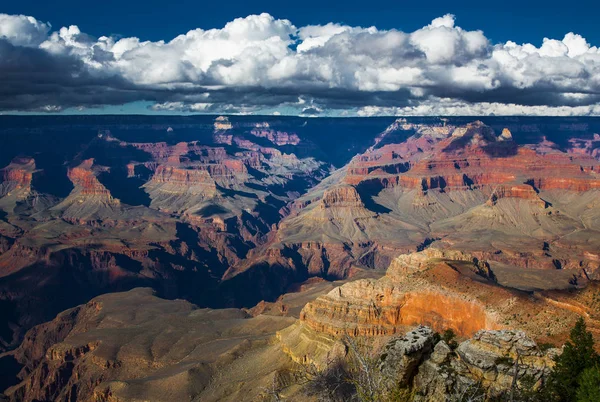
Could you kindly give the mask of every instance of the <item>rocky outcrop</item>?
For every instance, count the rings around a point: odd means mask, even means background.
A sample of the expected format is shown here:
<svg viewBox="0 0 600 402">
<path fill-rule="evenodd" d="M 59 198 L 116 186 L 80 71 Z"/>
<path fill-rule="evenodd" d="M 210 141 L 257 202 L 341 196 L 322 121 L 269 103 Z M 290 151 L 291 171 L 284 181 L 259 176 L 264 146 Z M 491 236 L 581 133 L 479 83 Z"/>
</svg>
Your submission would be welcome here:
<svg viewBox="0 0 600 402">
<path fill-rule="evenodd" d="M 109 171 L 106 167 L 96 165 L 93 159 L 87 159 L 79 165 L 68 170 L 67 176 L 73 185 L 73 189 L 67 197 L 58 204 L 52 207 L 51 210 L 60 212 L 61 216 L 67 221 L 79 224 L 84 224 L 88 223 L 93 224 L 99 220 L 116 221 L 121 214 L 123 210 L 119 199 L 113 197 L 110 191 L 99 181 L 97 176 L 102 172 Z"/>
<path fill-rule="evenodd" d="M 544 200 L 540 199 L 534 188 L 529 185 L 523 184 L 521 185 L 499 185 L 495 187 L 489 199 L 486 203 L 486 205 L 493 206 L 501 199 L 506 198 L 517 198 L 530 201 L 539 205 L 540 208 L 544 208 L 548 205 Z"/>
<path fill-rule="evenodd" d="M 213 141 L 217 144 L 221 144 L 232 145 L 233 133 L 230 131 L 233 127 L 229 120 L 227 116 L 220 116 L 215 119 L 214 126 Z"/>
<path fill-rule="evenodd" d="M 153 188 L 153 190 L 170 194 L 182 196 L 186 195 L 191 196 L 199 196 L 204 199 L 214 197 L 217 191 L 215 182 L 212 178 L 208 171 L 199 169 L 188 169 L 169 166 L 159 166 L 155 172 L 148 186 Z"/>
<path fill-rule="evenodd" d="M 214 129 L 219 131 L 224 130 L 229 130 L 233 128 L 232 124 L 230 122 L 228 117 L 226 116 L 218 116 L 215 120 L 214 125 Z"/>
<path fill-rule="evenodd" d="M 512 134 L 508 128 L 504 128 L 501 133 L 499 137 L 498 136 L 498 141 L 512 141 L 513 139 Z"/>
<path fill-rule="evenodd" d="M 321 203 L 321 208 L 349 207 L 365 207 L 355 187 L 346 185 L 346 186 L 333 187 L 325 192 Z"/>
<path fill-rule="evenodd" d="M 493 398 L 509 396 L 513 384 L 520 388 L 526 383 L 537 388 L 547 379 L 555 363 L 553 359 L 561 350 L 555 349 L 541 350 L 536 343 L 522 331 L 509 329 L 499 330 L 482 330 L 460 343 L 453 342 L 452 347 L 429 327 L 419 325 L 402 334 L 386 338 L 383 346 L 378 346 L 377 339 L 369 338 L 361 349 L 354 340 L 346 338 L 337 341 L 301 325 L 295 324 L 277 333 L 278 339 L 284 352 L 300 364 L 312 364 L 324 370 L 329 362 L 358 355 L 365 361 L 372 359 L 375 363 L 370 375 L 379 392 L 391 392 L 400 389 L 409 389 L 417 402 L 444 402 L 470 396 Z"/>
<path fill-rule="evenodd" d="M 0 197 L 12 196 L 21 199 L 25 198 L 30 195 L 33 175 L 36 170 L 35 162 L 33 158 L 21 157 L 20 158 L 16 158 L 6 167 L 0 170 Z"/>
<path fill-rule="evenodd" d="M 480 261 L 472 255 L 459 250 L 445 249 L 440 249 L 432 247 L 419 252 L 414 253 L 402 254 L 393 259 L 386 272 L 387 276 L 397 281 L 401 281 L 406 279 L 411 274 L 426 270 L 431 265 L 433 261 L 439 260 L 456 261 L 463 261 L 469 264 L 467 266 L 475 270 L 474 272 L 486 278 L 492 278 L 493 274 L 485 261 Z"/>
<path fill-rule="evenodd" d="M 89 159 L 84 161 L 79 165 L 68 170 L 68 176 L 75 188 L 73 191 L 78 195 L 84 198 L 90 196 L 88 197 L 112 198 L 110 193 L 106 187 L 100 183 L 96 176 L 96 172 L 94 170 L 94 159 Z"/>
<path fill-rule="evenodd" d="M 434 345 L 434 332 L 429 328 L 424 326 L 420 326 L 415 329 L 405 334 L 404 336 L 392 339 L 382 350 L 378 369 L 379 369 L 386 382 L 388 387 L 392 389 L 396 386 L 406 387 L 410 384 L 423 360 L 430 355 Z"/>
<path fill-rule="evenodd" d="M 267 139 L 276 145 L 280 146 L 289 145 L 297 145 L 300 143 L 300 139 L 296 133 L 290 133 L 279 131 L 274 130 L 266 128 L 256 128 L 250 131 L 251 135 L 261 138 L 265 138 Z"/>
<path fill-rule="evenodd" d="M 554 364 L 552 357 L 558 352 L 555 348 L 543 353 L 534 341 L 521 331 L 508 330 L 480 331 L 472 338 L 461 343 L 455 351 L 451 350 L 445 342 L 441 341 L 436 345 L 432 354 L 419 368 L 419 372 L 414 379 L 415 401 L 446 401 L 449 395 L 485 394 L 489 397 L 508 395 L 514 381 L 519 385 L 522 380 L 533 381 L 534 386 L 538 386 L 548 377 Z"/>
</svg>

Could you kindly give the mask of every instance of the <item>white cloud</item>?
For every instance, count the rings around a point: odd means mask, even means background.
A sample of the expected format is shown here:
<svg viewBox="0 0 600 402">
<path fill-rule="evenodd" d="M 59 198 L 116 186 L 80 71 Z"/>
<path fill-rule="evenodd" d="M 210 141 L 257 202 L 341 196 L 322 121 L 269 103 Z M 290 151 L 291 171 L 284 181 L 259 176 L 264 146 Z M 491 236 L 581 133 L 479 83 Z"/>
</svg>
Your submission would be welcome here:
<svg viewBox="0 0 600 402">
<path fill-rule="evenodd" d="M 488 46 L 488 41 L 481 31 L 465 31 L 461 28 L 454 25 L 454 16 L 449 14 L 442 17 L 434 19 L 431 24 L 411 34 L 411 43 L 416 47 L 425 53 L 428 61 L 433 64 L 442 63 L 454 63 L 461 59 L 466 60 L 470 60 L 475 57 L 484 55 Z"/>
<path fill-rule="evenodd" d="M 368 106 L 362 107 L 357 110 L 356 114 L 363 117 L 380 116 L 478 116 L 486 115 L 507 116 L 591 116 L 600 115 L 600 105 L 578 106 L 573 107 L 567 106 L 528 106 L 513 104 L 483 102 L 474 104 L 458 101 L 451 99 L 434 99 L 423 102 L 416 106 L 398 107 L 388 107 Z"/>
<path fill-rule="evenodd" d="M 322 26 L 309 26 L 303 27 L 298 30 L 298 36 L 301 40 L 297 47 L 297 52 L 305 52 L 312 49 L 324 46 L 327 41 L 336 35 L 353 30 L 351 27 L 333 23 L 329 23 Z"/>
<path fill-rule="evenodd" d="M 14 45 L 19 46 L 37 46 L 45 40 L 51 28 L 51 24 L 41 22 L 30 16 L 18 15 L 9 15 L 0 13 L 0 39 L 4 38 Z"/>
<path fill-rule="evenodd" d="M 597 113 L 600 99 L 600 50 L 578 34 L 569 33 L 561 40 L 544 38 L 540 46 L 511 42 L 491 44 L 482 31 L 467 31 L 458 26 L 453 15 L 445 15 L 413 32 L 348 26 L 335 23 L 297 28 L 291 21 L 279 19 L 263 13 L 233 20 L 220 29 L 194 29 L 169 41 L 141 41 L 137 38 L 91 37 L 74 25 L 50 32 L 51 26 L 32 17 L 0 14 L 0 36 L 14 45 L 37 48 L 55 57 L 68 57 L 84 66 L 85 71 L 76 73 L 102 82 L 93 89 L 106 87 L 107 93 L 116 93 L 110 85 L 120 88 L 125 87 L 128 101 L 130 97 L 156 101 L 155 110 L 213 111 L 222 108 L 245 112 L 280 106 L 302 111 L 306 107 L 296 100 L 319 106 L 318 112 L 333 110 L 359 110 L 358 114 L 387 112 L 427 114 L 505 113 Z M 87 100 L 73 99 L 74 104 L 86 104 Z M 114 96 L 109 102 L 118 102 L 121 98 Z"/>
<path fill-rule="evenodd" d="M 455 16 L 451 14 L 446 14 L 446 15 L 434 19 L 428 27 L 431 28 L 439 28 L 441 27 L 454 28 L 455 22 Z"/>
</svg>

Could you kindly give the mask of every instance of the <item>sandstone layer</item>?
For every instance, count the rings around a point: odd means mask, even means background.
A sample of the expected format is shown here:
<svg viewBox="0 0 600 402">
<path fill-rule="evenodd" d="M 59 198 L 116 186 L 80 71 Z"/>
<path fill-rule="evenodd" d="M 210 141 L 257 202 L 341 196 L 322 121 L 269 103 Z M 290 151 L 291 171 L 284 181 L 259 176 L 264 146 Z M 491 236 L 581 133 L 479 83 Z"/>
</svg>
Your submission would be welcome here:
<svg viewBox="0 0 600 402">
<path fill-rule="evenodd" d="M 597 304 L 590 299 L 598 285 L 591 285 L 573 294 L 565 291 L 548 290 L 528 293 L 499 284 L 490 265 L 468 254 L 431 248 L 422 252 L 399 256 L 390 266 L 385 276 L 379 279 L 366 279 L 349 282 L 310 302 L 303 308 L 300 318 L 303 325 L 315 332 L 337 338 L 347 335 L 372 337 L 389 336 L 405 331 L 409 327 L 421 324 L 429 326 L 440 333 L 449 328 L 461 337 L 470 337 L 480 330 L 491 330 L 509 328 L 520 328 L 535 339 L 546 341 L 562 342 L 578 316 L 586 317 L 595 336 L 600 336 L 600 325 Z"/>
</svg>

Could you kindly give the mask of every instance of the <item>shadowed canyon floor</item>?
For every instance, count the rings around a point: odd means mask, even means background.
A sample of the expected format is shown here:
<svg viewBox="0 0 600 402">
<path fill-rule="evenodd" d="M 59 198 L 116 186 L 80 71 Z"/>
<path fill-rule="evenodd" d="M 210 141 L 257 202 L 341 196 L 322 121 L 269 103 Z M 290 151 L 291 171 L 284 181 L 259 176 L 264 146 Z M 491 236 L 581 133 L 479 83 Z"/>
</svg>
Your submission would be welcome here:
<svg viewBox="0 0 600 402">
<path fill-rule="evenodd" d="M 14 400 L 67 400 L 76 396 L 98 400 L 173 399 L 234 400 L 258 398 L 275 371 L 305 360 L 319 361 L 343 335 L 387 338 L 423 323 L 438 331 L 451 328 L 463 338 L 474 337 L 478 330 L 522 330 L 535 341 L 560 343 L 578 315 L 586 318 L 594 335 L 599 335 L 597 281 L 600 277 L 600 120 L 592 118 L 495 118 L 327 119 L 231 116 L 157 117 L 132 116 L 1 118 L 0 150 L 0 351 L 23 366 L 18 383 L 6 392 Z M 225 374 L 234 381 L 231 387 L 217 386 Z M 258 370 L 251 369 L 261 358 L 269 362 Z"/>
</svg>

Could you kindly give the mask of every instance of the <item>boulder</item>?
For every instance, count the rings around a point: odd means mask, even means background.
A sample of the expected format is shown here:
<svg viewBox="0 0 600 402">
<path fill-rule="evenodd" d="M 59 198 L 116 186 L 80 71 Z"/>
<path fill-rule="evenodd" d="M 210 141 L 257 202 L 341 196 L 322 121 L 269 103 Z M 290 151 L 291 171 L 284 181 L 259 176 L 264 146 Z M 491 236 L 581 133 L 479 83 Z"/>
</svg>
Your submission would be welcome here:
<svg viewBox="0 0 600 402">
<path fill-rule="evenodd" d="M 392 384 L 399 384 L 403 386 L 410 384 L 419 366 L 425 358 L 429 356 L 433 348 L 434 342 L 434 332 L 428 327 L 420 326 L 415 329 L 405 334 L 404 336 L 392 339 L 384 348 L 379 366 L 385 382 Z"/>
</svg>

